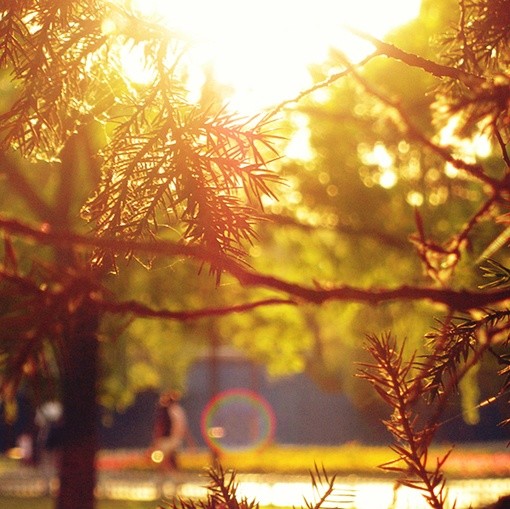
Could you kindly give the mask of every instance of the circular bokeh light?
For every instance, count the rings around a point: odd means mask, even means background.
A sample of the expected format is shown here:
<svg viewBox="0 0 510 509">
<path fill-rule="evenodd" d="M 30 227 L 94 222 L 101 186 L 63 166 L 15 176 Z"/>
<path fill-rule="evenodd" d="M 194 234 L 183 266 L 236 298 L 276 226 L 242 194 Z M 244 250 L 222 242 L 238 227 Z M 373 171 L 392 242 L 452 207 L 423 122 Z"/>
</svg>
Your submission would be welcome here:
<svg viewBox="0 0 510 509">
<path fill-rule="evenodd" d="M 153 462 L 158 464 L 163 462 L 164 457 L 164 453 L 160 450 L 156 450 L 151 453 L 151 459 Z"/>
</svg>

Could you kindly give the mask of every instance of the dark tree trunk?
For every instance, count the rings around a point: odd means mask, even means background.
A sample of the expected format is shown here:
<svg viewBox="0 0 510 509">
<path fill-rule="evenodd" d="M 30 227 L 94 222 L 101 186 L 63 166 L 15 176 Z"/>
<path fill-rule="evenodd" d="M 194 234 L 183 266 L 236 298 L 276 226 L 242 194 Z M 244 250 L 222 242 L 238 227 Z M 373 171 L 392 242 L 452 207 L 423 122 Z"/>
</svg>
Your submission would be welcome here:
<svg viewBox="0 0 510 509">
<path fill-rule="evenodd" d="M 97 310 L 89 296 L 81 294 L 83 299 L 74 313 L 70 314 L 65 339 L 63 361 L 62 398 L 64 418 L 62 433 L 59 481 L 60 479 L 60 489 L 57 501 L 57 509 L 93 509 L 95 505 L 94 492 L 96 478 L 95 469 L 95 458 L 98 446 L 97 429 L 98 418 L 97 395 L 98 352 L 97 332 L 99 319 Z"/>
<path fill-rule="evenodd" d="M 92 295 L 98 290 L 95 281 L 101 275 L 91 271 L 87 264 L 83 265 L 81 259 L 72 248 L 56 247 L 56 259 L 63 271 L 77 276 L 68 290 L 67 299 L 67 312 L 63 320 L 63 344 L 59 345 L 61 353 L 63 422 L 61 442 L 59 473 L 60 489 L 56 504 L 57 509 L 91 509 L 95 507 L 94 492 L 96 480 L 95 460 L 98 447 L 98 418 L 97 395 L 98 373 L 98 348 L 97 335 L 100 316 Z M 82 203 L 82 176 L 79 171 L 81 162 L 80 158 L 88 130 L 84 128 L 68 139 L 62 154 L 62 159 L 59 184 L 56 190 L 56 204 L 52 221 L 53 228 L 64 233 L 71 231 L 77 214 L 76 203 Z M 86 164 L 93 166 L 93 158 L 88 158 Z"/>
</svg>

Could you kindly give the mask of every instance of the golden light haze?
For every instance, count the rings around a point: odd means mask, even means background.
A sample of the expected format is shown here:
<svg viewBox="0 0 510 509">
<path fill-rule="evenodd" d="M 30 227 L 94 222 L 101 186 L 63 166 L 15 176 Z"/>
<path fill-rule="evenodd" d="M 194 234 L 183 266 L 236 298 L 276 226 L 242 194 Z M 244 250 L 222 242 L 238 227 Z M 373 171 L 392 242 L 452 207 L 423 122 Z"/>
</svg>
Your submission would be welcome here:
<svg viewBox="0 0 510 509">
<path fill-rule="evenodd" d="M 355 60 L 370 51 L 368 45 L 345 30 L 346 25 L 378 37 L 418 15 L 421 0 L 309 0 L 297 2 L 293 0 L 260 0 L 252 2 L 237 0 L 131 0 L 133 9 L 143 15 L 158 20 L 170 29 L 187 36 L 194 42 L 190 57 L 200 70 L 211 65 L 216 81 L 233 89 L 231 107 L 245 113 L 253 113 L 263 108 L 269 108 L 286 99 L 290 99 L 312 84 L 307 66 L 324 60 L 330 47 L 336 47 Z M 204 77 L 198 70 L 194 80 L 200 81 Z"/>
</svg>

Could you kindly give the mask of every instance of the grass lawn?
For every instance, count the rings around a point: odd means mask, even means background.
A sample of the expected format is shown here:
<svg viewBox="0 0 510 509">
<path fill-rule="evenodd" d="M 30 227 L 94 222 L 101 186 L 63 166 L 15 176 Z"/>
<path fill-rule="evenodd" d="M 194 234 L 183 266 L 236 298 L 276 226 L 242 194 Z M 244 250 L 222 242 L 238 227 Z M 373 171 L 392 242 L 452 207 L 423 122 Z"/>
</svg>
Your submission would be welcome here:
<svg viewBox="0 0 510 509">
<path fill-rule="evenodd" d="M 354 473 L 372 476 L 382 472 L 378 466 L 394 459 L 394 453 L 386 446 L 365 445 L 357 443 L 347 443 L 339 446 L 295 446 L 273 445 L 262 450 L 232 454 L 224 454 L 219 458 L 223 467 L 227 469 L 233 469 L 238 472 L 261 473 L 307 474 L 314 469 L 314 465 L 323 466 L 329 473 L 341 475 Z M 458 445 L 454 447 L 444 467 L 447 476 L 464 477 L 510 477 L 510 449 L 506 443 L 488 443 L 486 444 Z M 142 450 L 116 450 L 114 451 L 101 451 L 98 457 L 98 469 L 105 471 L 140 470 L 149 471 L 154 469 L 154 465 Z M 186 472 L 203 472 L 211 463 L 211 455 L 205 450 L 186 450 L 180 454 L 181 469 Z M 429 456 L 430 461 L 435 462 L 436 458 L 444 455 L 449 449 L 448 445 L 432 447 Z M 0 455 L 0 472 L 16 468 L 16 462 Z"/>
<path fill-rule="evenodd" d="M 308 474 L 315 464 L 326 469 L 331 474 L 346 475 L 354 473 L 362 475 L 374 476 L 382 473 L 378 466 L 395 459 L 394 453 L 386 446 L 363 445 L 358 443 L 348 443 L 338 446 L 290 446 L 274 445 L 258 451 L 221 455 L 220 460 L 223 467 L 227 469 L 233 469 L 238 472 L 263 473 Z M 510 450 L 505 443 L 486 443 L 488 444 L 458 445 L 454 447 L 444 466 L 445 475 L 455 477 L 510 477 Z M 104 451 L 99 456 L 99 468 L 107 470 L 130 469 L 152 469 L 151 461 L 139 451 Z M 210 454 L 206 451 L 184 451 L 180 458 L 182 470 L 192 472 L 202 472 L 211 462 Z M 436 459 L 445 455 L 451 448 L 447 445 L 432 447 L 428 459 L 435 464 Z"/>
</svg>

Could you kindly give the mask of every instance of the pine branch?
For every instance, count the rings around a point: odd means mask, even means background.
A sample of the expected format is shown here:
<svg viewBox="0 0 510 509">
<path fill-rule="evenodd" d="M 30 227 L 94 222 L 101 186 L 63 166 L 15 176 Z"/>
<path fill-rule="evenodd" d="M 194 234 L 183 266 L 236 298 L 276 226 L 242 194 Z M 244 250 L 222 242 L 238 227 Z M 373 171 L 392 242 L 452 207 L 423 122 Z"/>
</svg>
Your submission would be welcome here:
<svg viewBox="0 0 510 509">
<path fill-rule="evenodd" d="M 16 3 L 12 10 L 7 11 L 7 19 L 14 19 L 23 27 L 18 30 L 20 40 L 7 41 L 2 48 L 5 63 L 13 65 L 13 76 L 23 84 L 22 92 L 8 111 L 0 115 L 3 149 L 12 146 L 19 149 L 23 155 L 49 161 L 56 160 L 67 139 L 88 114 L 88 104 L 84 98 L 91 82 L 87 73 L 83 71 L 87 56 L 99 49 L 106 39 L 101 30 L 101 21 L 98 17 L 96 3 L 92 0 L 78 5 L 74 3 L 65 7 L 49 3 L 45 7 L 33 12 L 28 4 Z"/>
<path fill-rule="evenodd" d="M 436 330 L 429 333 L 425 336 L 432 351 L 423 358 L 422 371 L 424 372 L 425 388 L 432 399 L 440 396 L 444 399 L 456 388 L 466 372 L 474 365 L 478 363 L 482 357 L 492 346 L 498 337 L 507 337 L 510 326 L 510 309 L 486 310 L 483 316 L 475 319 L 470 317 L 455 316 L 444 322 L 440 322 Z"/>
<path fill-rule="evenodd" d="M 249 501 L 246 497 L 238 498 L 237 492 L 238 486 L 235 471 L 228 475 L 219 464 L 217 464 L 208 470 L 208 474 L 210 478 L 210 482 L 208 486 L 210 493 L 207 504 L 208 508 L 224 507 L 230 509 L 258 509 L 258 503 L 255 501 Z"/>
<path fill-rule="evenodd" d="M 36 229 L 17 221 L 0 218 L 0 229 L 8 232 L 13 235 L 24 237 L 45 245 L 69 245 L 91 249 L 95 247 L 104 250 L 112 250 L 118 252 L 133 252 L 172 257 L 189 257 L 208 263 L 213 263 L 222 267 L 223 271 L 230 274 L 246 287 L 263 287 L 284 293 L 300 301 L 319 304 L 329 301 L 348 301 L 375 304 L 392 301 L 426 301 L 447 306 L 453 310 L 464 311 L 479 309 L 502 302 L 510 298 L 510 289 L 506 288 L 481 292 L 440 288 L 402 285 L 394 288 L 360 288 L 348 285 L 310 286 L 290 282 L 277 277 L 248 269 L 245 265 L 228 260 L 207 251 L 198 246 L 187 245 L 163 241 L 150 241 L 146 242 L 92 237 L 75 234 L 48 231 L 47 228 Z"/>
<path fill-rule="evenodd" d="M 383 400 L 392 410 L 391 418 L 383 422 L 396 441 L 391 447 L 398 458 L 380 467 L 393 472 L 398 472 L 403 476 L 399 480 L 400 484 L 422 491 L 427 501 L 433 509 L 443 509 L 446 495 L 445 480 L 442 471 L 442 467 L 448 455 L 436 461 L 435 467 L 430 470 L 428 463 L 428 449 L 437 428 L 437 423 L 431 422 L 420 428 L 418 415 L 414 409 L 418 398 L 423 395 L 420 376 L 416 377 L 414 371 L 420 369 L 413 356 L 408 360 L 404 360 L 404 345 L 399 348 L 389 333 L 379 336 L 372 335 L 367 337 L 367 349 L 374 360 L 374 364 L 362 364 L 359 375 L 370 382 Z"/>
<path fill-rule="evenodd" d="M 480 289 L 484 289 L 498 287 L 506 287 L 510 286 L 510 269 L 495 260 L 487 259 L 484 265 L 480 267 L 483 272 L 483 277 L 493 280 L 488 283 L 479 286 Z"/>
<path fill-rule="evenodd" d="M 314 470 L 310 472 L 311 481 L 315 496 L 313 501 L 307 500 L 305 498 L 305 504 L 307 509 L 321 509 L 330 503 L 334 502 L 335 498 L 340 494 L 335 492 L 335 484 L 336 476 L 330 477 L 324 468 L 325 467 L 319 468 L 317 464 L 314 465 Z"/>
<path fill-rule="evenodd" d="M 454 317 L 447 323 L 442 323 L 438 326 L 437 331 L 429 333 L 425 336 L 431 348 L 431 352 L 424 356 L 422 369 L 425 373 L 425 388 L 432 399 L 442 394 L 450 392 L 445 390 L 446 379 L 449 378 L 450 387 L 457 387 L 459 380 L 457 372 L 459 364 L 466 361 L 470 353 L 474 352 L 477 343 L 476 334 L 476 324 L 468 320 Z"/>
<path fill-rule="evenodd" d="M 268 130 L 269 119 L 241 119 L 225 112 L 220 112 L 212 116 L 184 102 L 168 82 L 168 77 L 163 77 L 136 102 L 134 97 L 127 106 L 128 111 L 105 152 L 105 168 L 99 190 L 84 208 L 84 216 L 95 222 L 98 234 L 135 240 L 153 236 L 164 220 L 158 212 L 174 215 L 176 222 L 182 224 L 182 236 L 189 243 L 198 244 L 218 256 L 229 256 L 240 261 L 244 253 L 243 243 L 251 241 L 255 235 L 254 227 L 263 195 L 274 196 L 272 188 L 281 178 L 267 168 L 268 162 L 261 150 L 274 151 L 273 144 L 277 137 Z"/>
</svg>

